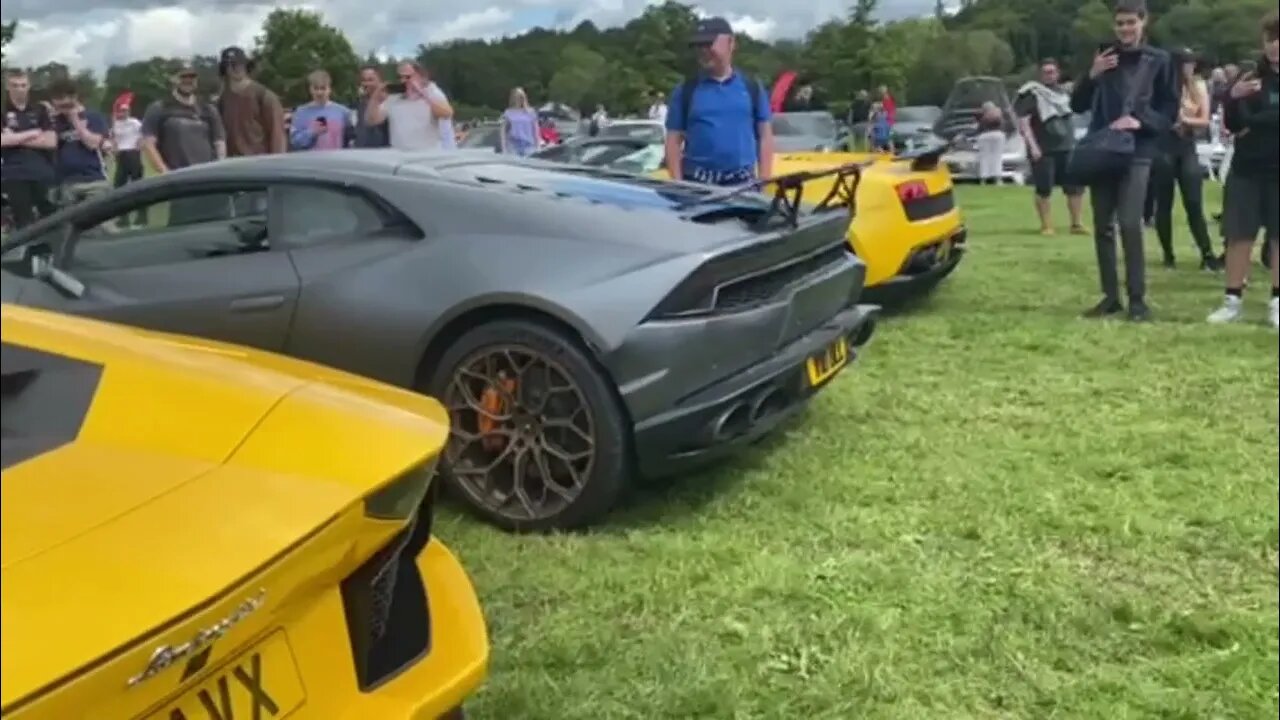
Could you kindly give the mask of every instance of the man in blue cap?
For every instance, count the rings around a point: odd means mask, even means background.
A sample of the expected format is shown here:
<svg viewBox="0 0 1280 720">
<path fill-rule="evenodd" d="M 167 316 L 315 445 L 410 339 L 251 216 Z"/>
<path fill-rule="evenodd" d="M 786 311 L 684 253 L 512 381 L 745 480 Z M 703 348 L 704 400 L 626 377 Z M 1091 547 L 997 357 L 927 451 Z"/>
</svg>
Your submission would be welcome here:
<svg viewBox="0 0 1280 720">
<path fill-rule="evenodd" d="M 774 144 L 770 120 L 769 98 L 763 85 L 735 70 L 731 64 L 736 42 L 732 28 L 724 18 L 713 17 L 698 21 L 691 44 L 696 49 L 700 67 L 698 75 L 683 82 L 672 91 L 666 122 L 666 165 L 672 178 L 723 186 L 740 185 L 758 177 L 771 177 Z"/>
</svg>

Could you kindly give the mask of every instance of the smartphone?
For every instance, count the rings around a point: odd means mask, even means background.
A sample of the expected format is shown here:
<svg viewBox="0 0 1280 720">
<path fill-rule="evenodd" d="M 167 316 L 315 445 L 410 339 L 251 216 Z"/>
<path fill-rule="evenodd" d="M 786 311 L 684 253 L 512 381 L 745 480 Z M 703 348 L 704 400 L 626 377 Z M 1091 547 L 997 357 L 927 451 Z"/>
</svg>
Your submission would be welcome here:
<svg viewBox="0 0 1280 720">
<path fill-rule="evenodd" d="M 402 94 L 406 92 L 406 84 L 402 82 L 395 82 L 393 83 L 387 83 L 386 88 L 387 92 L 391 94 Z"/>
<path fill-rule="evenodd" d="M 1108 51 L 1117 51 L 1118 49 L 1117 45 L 1114 40 L 1098 43 L 1097 50 L 1098 53 L 1104 53 Z"/>
</svg>

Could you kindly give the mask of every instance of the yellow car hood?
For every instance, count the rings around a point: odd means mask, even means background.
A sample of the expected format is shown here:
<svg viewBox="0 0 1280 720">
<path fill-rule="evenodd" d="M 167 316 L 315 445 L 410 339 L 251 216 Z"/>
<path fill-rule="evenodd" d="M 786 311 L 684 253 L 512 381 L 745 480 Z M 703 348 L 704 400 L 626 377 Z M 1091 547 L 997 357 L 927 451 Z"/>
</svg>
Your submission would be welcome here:
<svg viewBox="0 0 1280 720">
<path fill-rule="evenodd" d="M 0 610 L 3 616 L 3 705 L 7 704 L 160 628 L 267 565 L 385 483 L 437 453 L 448 436 L 447 415 L 436 401 L 325 368 L 240 348 L 5 306 L 3 310 L 5 466 L 0 491 Z M 47 414 L 79 415 L 79 426 L 72 436 L 49 439 Z M 50 628 L 74 642 L 50 642 Z M 33 362 L 41 368 L 31 377 L 21 377 Z"/>
</svg>

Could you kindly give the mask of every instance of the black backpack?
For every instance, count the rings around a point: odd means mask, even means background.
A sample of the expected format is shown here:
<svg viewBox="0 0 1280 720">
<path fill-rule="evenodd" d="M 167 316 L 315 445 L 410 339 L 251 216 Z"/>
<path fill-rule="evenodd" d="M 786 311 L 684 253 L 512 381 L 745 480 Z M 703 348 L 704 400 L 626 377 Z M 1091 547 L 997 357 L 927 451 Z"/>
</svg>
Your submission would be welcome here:
<svg viewBox="0 0 1280 720">
<path fill-rule="evenodd" d="M 759 132 L 758 124 L 754 119 L 759 115 L 760 107 L 760 97 L 765 91 L 764 86 L 753 78 L 743 73 L 738 73 L 748 90 L 751 104 L 752 127 L 758 138 Z M 683 127 L 687 130 L 691 111 L 692 97 L 692 90 L 698 81 L 698 77 L 686 77 L 679 86 L 681 105 L 679 109 Z"/>
</svg>

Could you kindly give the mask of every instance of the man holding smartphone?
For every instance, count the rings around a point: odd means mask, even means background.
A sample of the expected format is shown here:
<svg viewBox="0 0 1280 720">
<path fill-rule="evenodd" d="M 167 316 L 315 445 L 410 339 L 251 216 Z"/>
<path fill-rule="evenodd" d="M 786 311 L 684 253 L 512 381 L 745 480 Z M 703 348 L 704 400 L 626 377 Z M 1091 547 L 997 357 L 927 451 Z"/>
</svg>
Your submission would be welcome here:
<svg viewBox="0 0 1280 720">
<path fill-rule="evenodd" d="M 442 148 L 441 120 L 453 118 L 453 110 L 445 95 L 434 83 L 429 81 L 423 68 L 417 62 L 405 61 L 397 67 L 399 82 L 377 90 L 367 106 L 367 123 L 371 125 L 388 124 L 389 146 L 404 150 L 426 150 Z"/>
<path fill-rule="evenodd" d="M 1208 317 L 1210 323 L 1227 323 L 1241 320 L 1243 291 L 1250 269 L 1252 248 L 1261 229 L 1269 256 L 1272 288 L 1268 306 L 1269 324 L 1280 330 L 1280 156 L 1280 18 L 1274 10 L 1263 21 L 1263 56 L 1255 70 L 1245 73 L 1231 87 L 1224 105 L 1225 124 L 1234 136 L 1235 152 L 1225 185 L 1222 230 L 1227 243 L 1226 266 L 1226 292 L 1223 305 Z"/>
<path fill-rule="evenodd" d="M 1090 133 L 1106 129 L 1131 133 L 1135 136 L 1135 150 L 1126 171 L 1093 184 L 1090 188 L 1096 255 L 1103 299 L 1084 313 L 1087 318 L 1103 318 L 1126 312 L 1121 298 L 1117 268 L 1115 225 L 1119 225 L 1124 257 L 1129 319 L 1140 323 L 1152 319 L 1146 301 L 1143 214 L 1152 161 L 1159 149 L 1160 138 L 1170 131 L 1177 113 L 1178 103 L 1170 54 L 1145 43 L 1147 11 L 1143 0 L 1117 0 L 1114 7 L 1115 42 L 1100 47 L 1088 74 L 1077 83 L 1070 102 L 1074 113 L 1092 112 Z"/>
</svg>

